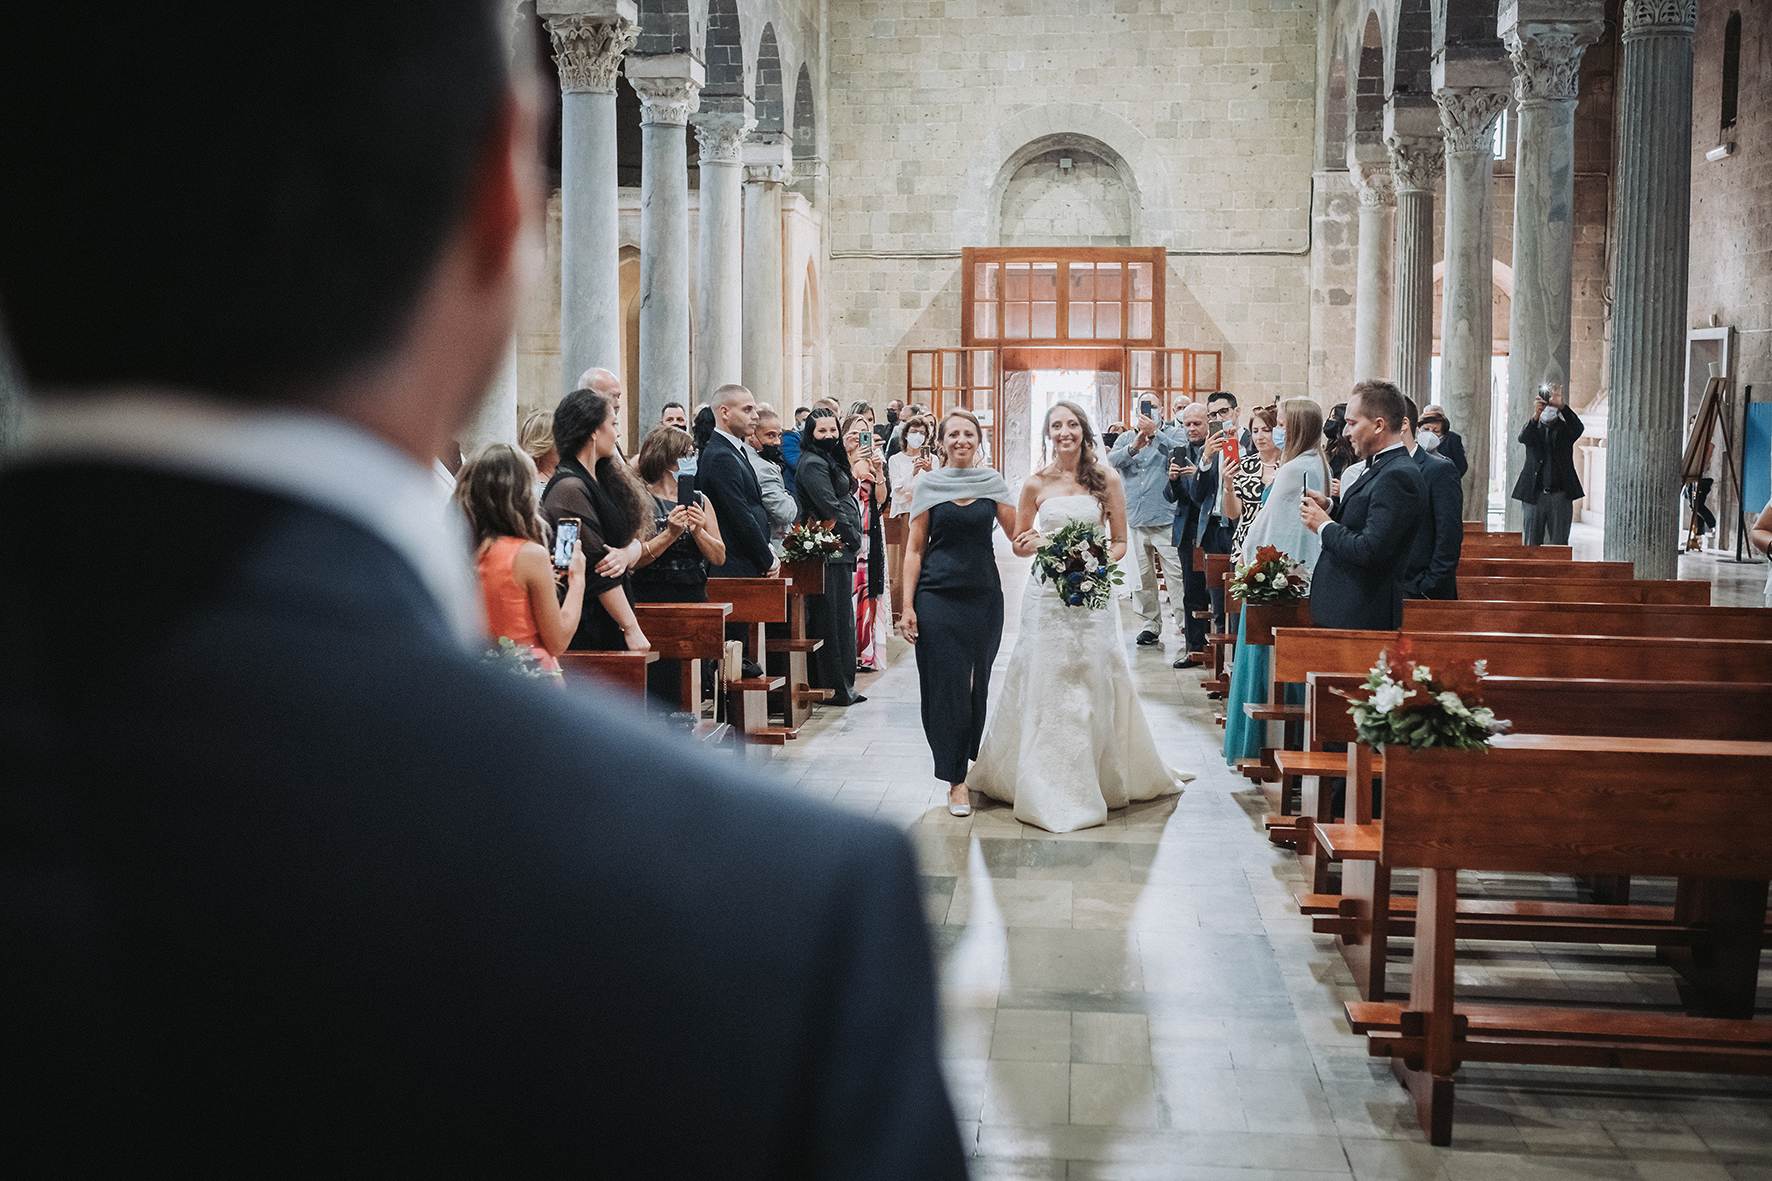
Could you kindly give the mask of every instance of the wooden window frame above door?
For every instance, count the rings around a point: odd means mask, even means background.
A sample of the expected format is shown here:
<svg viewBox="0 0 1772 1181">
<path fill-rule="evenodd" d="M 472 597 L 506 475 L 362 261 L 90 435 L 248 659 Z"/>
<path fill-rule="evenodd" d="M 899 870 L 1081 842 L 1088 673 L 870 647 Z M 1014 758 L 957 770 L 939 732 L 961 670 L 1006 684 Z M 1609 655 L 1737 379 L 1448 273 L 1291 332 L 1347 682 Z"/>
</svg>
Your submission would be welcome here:
<svg viewBox="0 0 1772 1181">
<path fill-rule="evenodd" d="M 1163 348 L 1165 343 L 1164 305 L 1167 252 L 1161 247 L 1075 247 L 1069 248 L 967 247 L 962 249 L 961 347 L 971 348 L 1108 347 Z M 1073 338 L 1069 336 L 1069 265 L 1073 262 L 1148 263 L 1152 269 L 1152 333 L 1150 337 L 1103 337 Z M 984 338 L 976 335 L 974 319 L 976 268 L 979 263 L 1050 262 L 1058 266 L 1056 336 L 1006 338 L 1001 334 L 1005 285 L 1000 282 L 996 305 L 998 334 Z M 1122 328 L 1129 322 L 1130 291 L 1122 288 Z"/>
</svg>

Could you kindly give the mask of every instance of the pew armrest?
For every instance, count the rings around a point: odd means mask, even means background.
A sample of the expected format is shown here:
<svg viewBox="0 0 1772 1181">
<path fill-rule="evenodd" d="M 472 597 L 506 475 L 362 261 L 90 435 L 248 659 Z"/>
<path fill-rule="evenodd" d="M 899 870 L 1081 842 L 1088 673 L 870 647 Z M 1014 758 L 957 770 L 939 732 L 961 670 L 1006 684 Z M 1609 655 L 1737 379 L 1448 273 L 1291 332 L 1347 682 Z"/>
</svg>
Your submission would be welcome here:
<svg viewBox="0 0 1772 1181">
<path fill-rule="evenodd" d="M 1366 824 L 1318 824 L 1314 826 L 1315 837 L 1325 856 L 1332 860 L 1345 861 L 1378 861 L 1382 847 L 1382 823 Z"/>
</svg>

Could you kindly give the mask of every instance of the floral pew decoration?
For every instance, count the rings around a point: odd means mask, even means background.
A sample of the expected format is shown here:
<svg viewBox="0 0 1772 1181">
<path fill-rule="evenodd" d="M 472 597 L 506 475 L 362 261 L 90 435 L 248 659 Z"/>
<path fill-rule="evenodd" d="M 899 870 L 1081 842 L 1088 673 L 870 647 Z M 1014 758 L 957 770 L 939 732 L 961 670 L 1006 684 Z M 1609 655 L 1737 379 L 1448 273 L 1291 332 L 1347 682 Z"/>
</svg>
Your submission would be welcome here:
<svg viewBox="0 0 1772 1181">
<path fill-rule="evenodd" d="M 1355 719 L 1360 741 L 1379 751 L 1391 745 L 1420 749 L 1435 747 L 1486 751 L 1490 737 L 1511 731 L 1511 722 L 1499 719 L 1482 702 L 1476 687 L 1486 672 L 1486 661 L 1473 662 L 1468 679 L 1456 671 L 1437 674 L 1427 665 L 1414 662 L 1408 638 L 1402 639 L 1394 656 L 1388 649 L 1381 652 L 1364 685 L 1353 691 L 1333 690 L 1350 701 L 1349 711 Z"/>
</svg>

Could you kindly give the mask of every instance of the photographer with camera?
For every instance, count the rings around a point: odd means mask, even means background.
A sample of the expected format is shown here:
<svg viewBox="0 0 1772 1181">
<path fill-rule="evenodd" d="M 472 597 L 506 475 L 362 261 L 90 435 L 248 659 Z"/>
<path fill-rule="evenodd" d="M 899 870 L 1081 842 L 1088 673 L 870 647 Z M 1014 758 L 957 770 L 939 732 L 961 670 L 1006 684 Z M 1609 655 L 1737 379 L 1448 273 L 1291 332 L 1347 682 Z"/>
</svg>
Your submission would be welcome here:
<svg viewBox="0 0 1772 1181">
<path fill-rule="evenodd" d="M 1526 448 L 1526 460 L 1511 496 L 1523 504 L 1523 545 L 1567 545 L 1572 522 L 1572 502 L 1585 494 L 1574 467 L 1573 447 L 1584 431 L 1582 421 L 1566 403 L 1562 386 L 1546 382 L 1538 387 L 1533 416 L 1523 427 L 1517 440 Z"/>
<path fill-rule="evenodd" d="M 1179 554 L 1174 539 L 1175 508 L 1165 496 L 1169 479 L 1170 456 L 1188 441 L 1179 416 L 1191 401 L 1186 394 L 1175 394 L 1173 421 L 1165 414 L 1158 394 L 1150 390 L 1138 392 L 1132 429 L 1119 435 L 1106 460 L 1119 472 L 1125 484 L 1129 550 L 1137 569 L 1132 601 L 1142 625 L 1135 642 L 1140 646 L 1159 645 L 1162 628 L 1156 561 L 1168 572 L 1176 631 L 1186 644 L 1186 620 L 1182 584 L 1186 567 Z"/>
</svg>

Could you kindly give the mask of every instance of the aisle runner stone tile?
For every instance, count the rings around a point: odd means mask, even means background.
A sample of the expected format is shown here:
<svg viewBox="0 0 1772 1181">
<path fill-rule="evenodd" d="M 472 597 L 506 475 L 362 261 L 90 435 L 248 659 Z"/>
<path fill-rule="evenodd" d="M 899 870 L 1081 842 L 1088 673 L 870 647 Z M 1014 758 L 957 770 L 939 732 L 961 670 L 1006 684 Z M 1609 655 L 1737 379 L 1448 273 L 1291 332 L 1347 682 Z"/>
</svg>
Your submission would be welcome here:
<svg viewBox="0 0 1772 1181">
<path fill-rule="evenodd" d="M 860 682 L 870 701 L 847 710 L 824 708 L 767 771 L 800 792 L 904 828 L 919 853 L 932 938 L 941 959 L 946 1073 L 975 1178 L 1183 1179 L 1190 1181 L 1338 1178 L 1536 1181 L 1541 1177 L 1772 1181 L 1772 1080 L 1472 1065 L 1462 1075 L 1456 1147 L 1436 1150 L 1423 1141 L 1405 1093 L 1348 1029 L 1340 1005 L 1356 994 L 1330 938 L 1313 934 L 1291 899 L 1302 886 L 1293 858 L 1264 840 L 1261 795 L 1223 766 L 1219 730 L 1193 671 L 1173 673 L 1163 649 L 1135 649 L 1126 637 L 1148 716 L 1165 758 L 1198 776 L 1180 796 L 1132 806 L 1101 827 L 1058 837 L 1016 822 L 1008 809 L 984 800 L 969 819 L 950 818 L 922 738 L 914 651 L 894 637 L 887 670 Z M 1672 981 L 1643 949 L 1489 944 L 1460 962 L 1461 984 L 1473 995 L 1575 997 L 1625 1003 L 1674 1003 Z M 1007 667 L 1024 569 L 1010 558 L 1002 564 L 1012 610 L 995 680 Z M 1540 882 L 1503 874 L 1463 882 L 1464 889 L 1499 895 L 1542 887 Z M 1407 943 L 1390 964 L 1393 986 L 1407 987 Z"/>
</svg>

